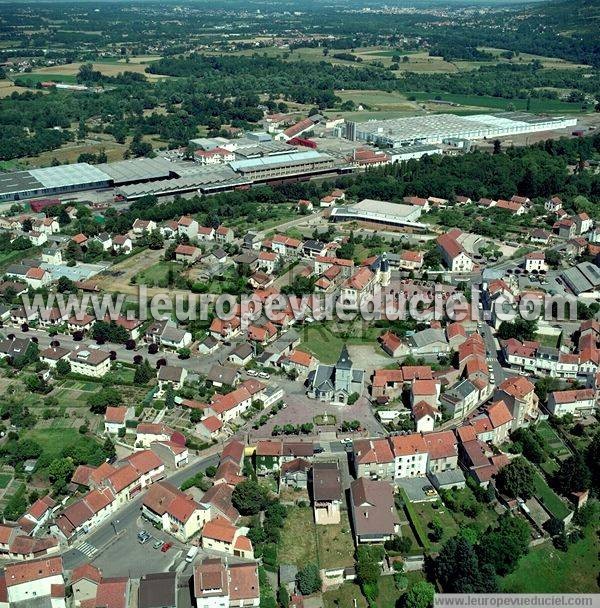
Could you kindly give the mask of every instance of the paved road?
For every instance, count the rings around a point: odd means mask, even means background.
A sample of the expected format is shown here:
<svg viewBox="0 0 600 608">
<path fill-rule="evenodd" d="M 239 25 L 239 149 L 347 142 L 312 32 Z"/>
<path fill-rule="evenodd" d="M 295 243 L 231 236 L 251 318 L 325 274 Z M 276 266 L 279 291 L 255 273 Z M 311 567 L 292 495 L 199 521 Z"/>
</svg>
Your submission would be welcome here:
<svg viewBox="0 0 600 608">
<path fill-rule="evenodd" d="M 146 572 L 147 564 L 135 564 L 131 553 L 133 536 L 133 547 L 144 547 L 144 553 L 152 551 L 150 544 L 140 545 L 135 538 L 137 531 L 137 523 L 144 494 L 143 493 L 114 514 L 111 518 L 83 537 L 69 550 L 63 554 L 64 569 L 71 569 L 80 565 L 94 560 L 95 553 L 100 551 L 110 543 L 117 534 L 121 537 L 111 547 L 111 553 L 115 555 L 116 562 L 110 565 L 114 570 L 124 572 L 137 570 L 141 565 L 140 572 Z M 217 465 L 220 456 L 215 452 L 220 450 L 222 446 L 213 446 L 214 453 L 201 457 L 184 469 L 175 472 L 166 479 L 177 487 L 185 480 L 210 466 Z M 119 545 L 119 552 L 113 549 L 114 545 Z"/>
</svg>

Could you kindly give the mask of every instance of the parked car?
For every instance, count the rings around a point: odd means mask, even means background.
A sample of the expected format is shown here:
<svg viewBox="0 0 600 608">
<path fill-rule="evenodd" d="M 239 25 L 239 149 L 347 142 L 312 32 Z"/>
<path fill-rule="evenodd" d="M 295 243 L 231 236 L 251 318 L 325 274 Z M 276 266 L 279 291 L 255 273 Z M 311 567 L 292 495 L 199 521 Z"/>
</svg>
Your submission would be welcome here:
<svg viewBox="0 0 600 608">
<path fill-rule="evenodd" d="M 257 376 L 263 379 L 269 379 L 271 375 L 266 372 L 259 372 Z"/>
<path fill-rule="evenodd" d="M 158 540 L 153 544 L 153 548 L 156 549 L 161 548 L 163 544 L 163 541 L 159 540 Z"/>
<path fill-rule="evenodd" d="M 167 542 L 163 544 L 161 548 L 161 552 L 165 553 L 172 547 L 172 543 Z"/>
<path fill-rule="evenodd" d="M 138 539 L 140 543 L 140 544 L 144 544 L 148 542 L 151 538 L 151 536 L 147 531 L 143 530 L 138 533 Z"/>
<path fill-rule="evenodd" d="M 256 370 L 250 369 L 246 371 L 247 375 L 252 377 L 256 377 L 258 374 L 258 372 Z"/>
</svg>

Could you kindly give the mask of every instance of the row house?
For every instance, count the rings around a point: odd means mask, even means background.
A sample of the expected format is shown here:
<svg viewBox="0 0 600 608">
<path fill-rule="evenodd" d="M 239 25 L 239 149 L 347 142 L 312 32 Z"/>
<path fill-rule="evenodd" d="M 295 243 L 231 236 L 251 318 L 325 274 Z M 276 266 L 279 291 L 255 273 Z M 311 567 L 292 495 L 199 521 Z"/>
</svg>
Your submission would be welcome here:
<svg viewBox="0 0 600 608">
<path fill-rule="evenodd" d="M 511 430 L 526 426 L 537 420 L 539 416 L 539 399 L 534 390 L 534 385 L 526 378 L 522 376 L 505 379 L 495 391 L 493 397 L 495 401 L 503 400 L 508 407 L 513 417 L 512 427 Z"/>
<path fill-rule="evenodd" d="M 394 458 L 394 479 L 417 477 L 425 477 L 427 470 L 428 454 L 427 445 L 422 435 L 417 433 L 409 435 L 402 435 L 394 436 L 389 438 Z"/>
<path fill-rule="evenodd" d="M 193 590 L 196 608 L 241 608 L 253 607 L 257 608 L 260 604 L 260 586 L 258 572 L 258 567 L 256 563 L 230 563 L 219 558 L 206 558 L 200 563 L 195 565 L 193 577 Z"/>
<path fill-rule="evenodd" d="M 140 423 L 136 428 L 136 439 L 135 443 L 137 447 L 148 449 L 154 441 L 168 441 L 175 440 L 185 444 L 185 441 L 181 441 L 181 434 L 176 432 L 170 427 L 163 423 Z"/>
<path fill-rule="evenodd" d="M 594 413 L 596 408 L 596 391 L 592 388 L 562 391 L 554 391 L 548 396 L 547 407 L 551 414 L 561 417 L 566 414 L 570 414 L 576 417 L 586 416 Z"/>
<path fill-rule="evenodd" d="M 526 211 L 525 205 L 517 201 L 513 200 L 507 200 L 499 199 L 494 206 L 495 208 L 499 209 L 504 210 L 514 215 L 518 216 L 523 215 Z"/>
<path fill-rule="evenodd" d="M 237 418 L 246 412 L 251 406 L 253 400 L 252 396 L 246 387 L 241 387 L 225 395 L 218 395 L 214 396 L 206 411 L 207 415 L 213 415 L 223 422 L 229 422 Z"/>
<path fill-rule="evenodd" d="M 452 431 L 440 431 L 423 434 L 423 439 L 428 452 L 427 471 L 428 474 L 438 474 L 447 471 L 452 471 L 458 469 L 458 450 L 456 437 Z"/>
<path fill-rule="evenodd" d="M 210 509 L 194 501 L 191 497 L 168 482 L 162 481 L 153 485 L 145 495 L 142 504 L 142 515 L 148 519 L 161 525 L 162 529 L 182 542 L 186 542 L 201 530 L 210 519 Z"/>
<path fill-rule="evenodd" d="M 358 308 L 366 297 L 372 293 L 376 282 L 376 275 L 369 267 L 363 266 L 355 271 L 354 274 L 342 283 L 340 294 L 340 299 L 345 306 L 349 308 Z"/>
<path fill-rule="evenodd" d="M 45 605 L 50 605 L 54 608 L 65 608 L 65 582 L 62 557 L 56 556 L 15 564 L 8 564 L 5 568 L 2 581 L 6 591 L 6 599 L 9 606 L 18 606 L 21 602 L 29 604 L 39 605 L 45 601 Z"/>
<path fill-rule="evenodd" d="M 201 543 L 203 548 L 205 549 L 227 553 L 235 557 L 250 559 L 254 559 L 254 553 L 252 544 L 250 540 L 243 532 L 248 529 L 238 528 L 232 524 L 225 518 L 217 517 L 205 523 L 202 529 L 202 538 Z"/>
<path fill-rule="evenodd" d="M 272 251 L 283 257 L 294 256 L 300 255 L 302 248 L 302 242 L 297 239 L 278 234 L 273 237 L 271 243 Z"/>
<path fill-rule="evenodd" d="M 190 241 L 195 239 L 198 235 L 199 224 L 195 219 L 189 216 L 182 216 L 177 223 L 177 235 L 187 237 Z"/>
<path fill-rule="evenodd" d="M 354 441 L 353 446 L 352 458 L 355 473 L 357 478 L 364 477 L 369 477 L 375 479 L 383 479 L 390 480 L 394 479 L 395 473 L 395 468 L 394 457 L 389 439 L 361 439 Z"/>
<path fill-rule="evenodd" d="M 464 426 L 459 428 L 457 432 L 462 439 L 472 436 L 480 441 L 487 442 L 496 445 L 500 445 L 506 441 L 512 428 L 513 416 L 505 402 L 502 399 L 494 402 L 487 407 L 485 411 L 468 419 Z"/>
<path fill-rule="evenodd" d="M 114 511 L 113 504 L 116 497 L 110 488 L 106 487 L 92 489 L 82 498 L 66 507 L 55 519 L 51 527 L 51 532 L 66 540 L 73 538 L 86 533 L 108 518 Z"/>
<path fill-rule="evenodd" d="M 555 348 L 543 347 L 536 341 L 519 341 L 513 338 L 501 342 L 501 348 L 505 359 L 511 368 L 527 372 L 536 375 L 546 375 L 561 378 L 576 378 L 580 371 L 580 355 L 573 353 L 564 353 Z"/>
<path fill-rule="evenodd" d="M 283 464 L 297 458 L 312 459 L 314 455 L 314 442 L 290 441 L 264 440 L 257 443 L 255 454 L 256 473 L 260 475 L 264 475 L 279 471 Z"/>
<path fill-rule="evenodd" d="M 507 465 L 510 461 L 508 457 L 504 454 L 495 454 L 493 448 L 486 443 L 477 439 L 471 431 L 472 435 L 464 440 L 459 434 L 461 441 L 459 445 L 459 461 L 470 477 L 474 479 L 480 486 L 487 487 L 495 478 L 502 467 Z M 463 429 L 468 427 L 460 427 Z"/>
</svg>

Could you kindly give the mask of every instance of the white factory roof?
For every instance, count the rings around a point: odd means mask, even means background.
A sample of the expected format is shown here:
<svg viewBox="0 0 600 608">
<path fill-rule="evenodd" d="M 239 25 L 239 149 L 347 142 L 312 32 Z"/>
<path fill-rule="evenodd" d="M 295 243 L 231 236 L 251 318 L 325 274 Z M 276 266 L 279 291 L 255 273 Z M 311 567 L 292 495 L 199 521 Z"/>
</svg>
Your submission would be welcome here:
<svg viewBox="0 0 600 608">
<path fill-rule="evenodd" d="M 29 174 L 37 180 L 46 188 L 60 188 L 98 182 L 109 181 L 110 177 L 100 169 L 87 163 L 77 163 L 69 165 L 63 165 L 29 170 Z"/>
</svg>

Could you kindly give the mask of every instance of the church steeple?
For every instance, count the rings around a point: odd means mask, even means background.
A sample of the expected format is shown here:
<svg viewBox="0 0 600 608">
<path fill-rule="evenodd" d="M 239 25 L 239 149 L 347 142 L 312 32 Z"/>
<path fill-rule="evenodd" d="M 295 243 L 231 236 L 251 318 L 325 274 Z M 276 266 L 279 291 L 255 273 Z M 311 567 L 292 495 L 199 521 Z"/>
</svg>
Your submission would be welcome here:
<svg viewBox="0 0 600 608">
<path fill-rule="evenodd" d="M 341 351 L 340 355 L 336 364 L 336 369 L 352 369 L 353 363 L 349 355 L 346 344 L 344 344 Z"/>
</svg>

